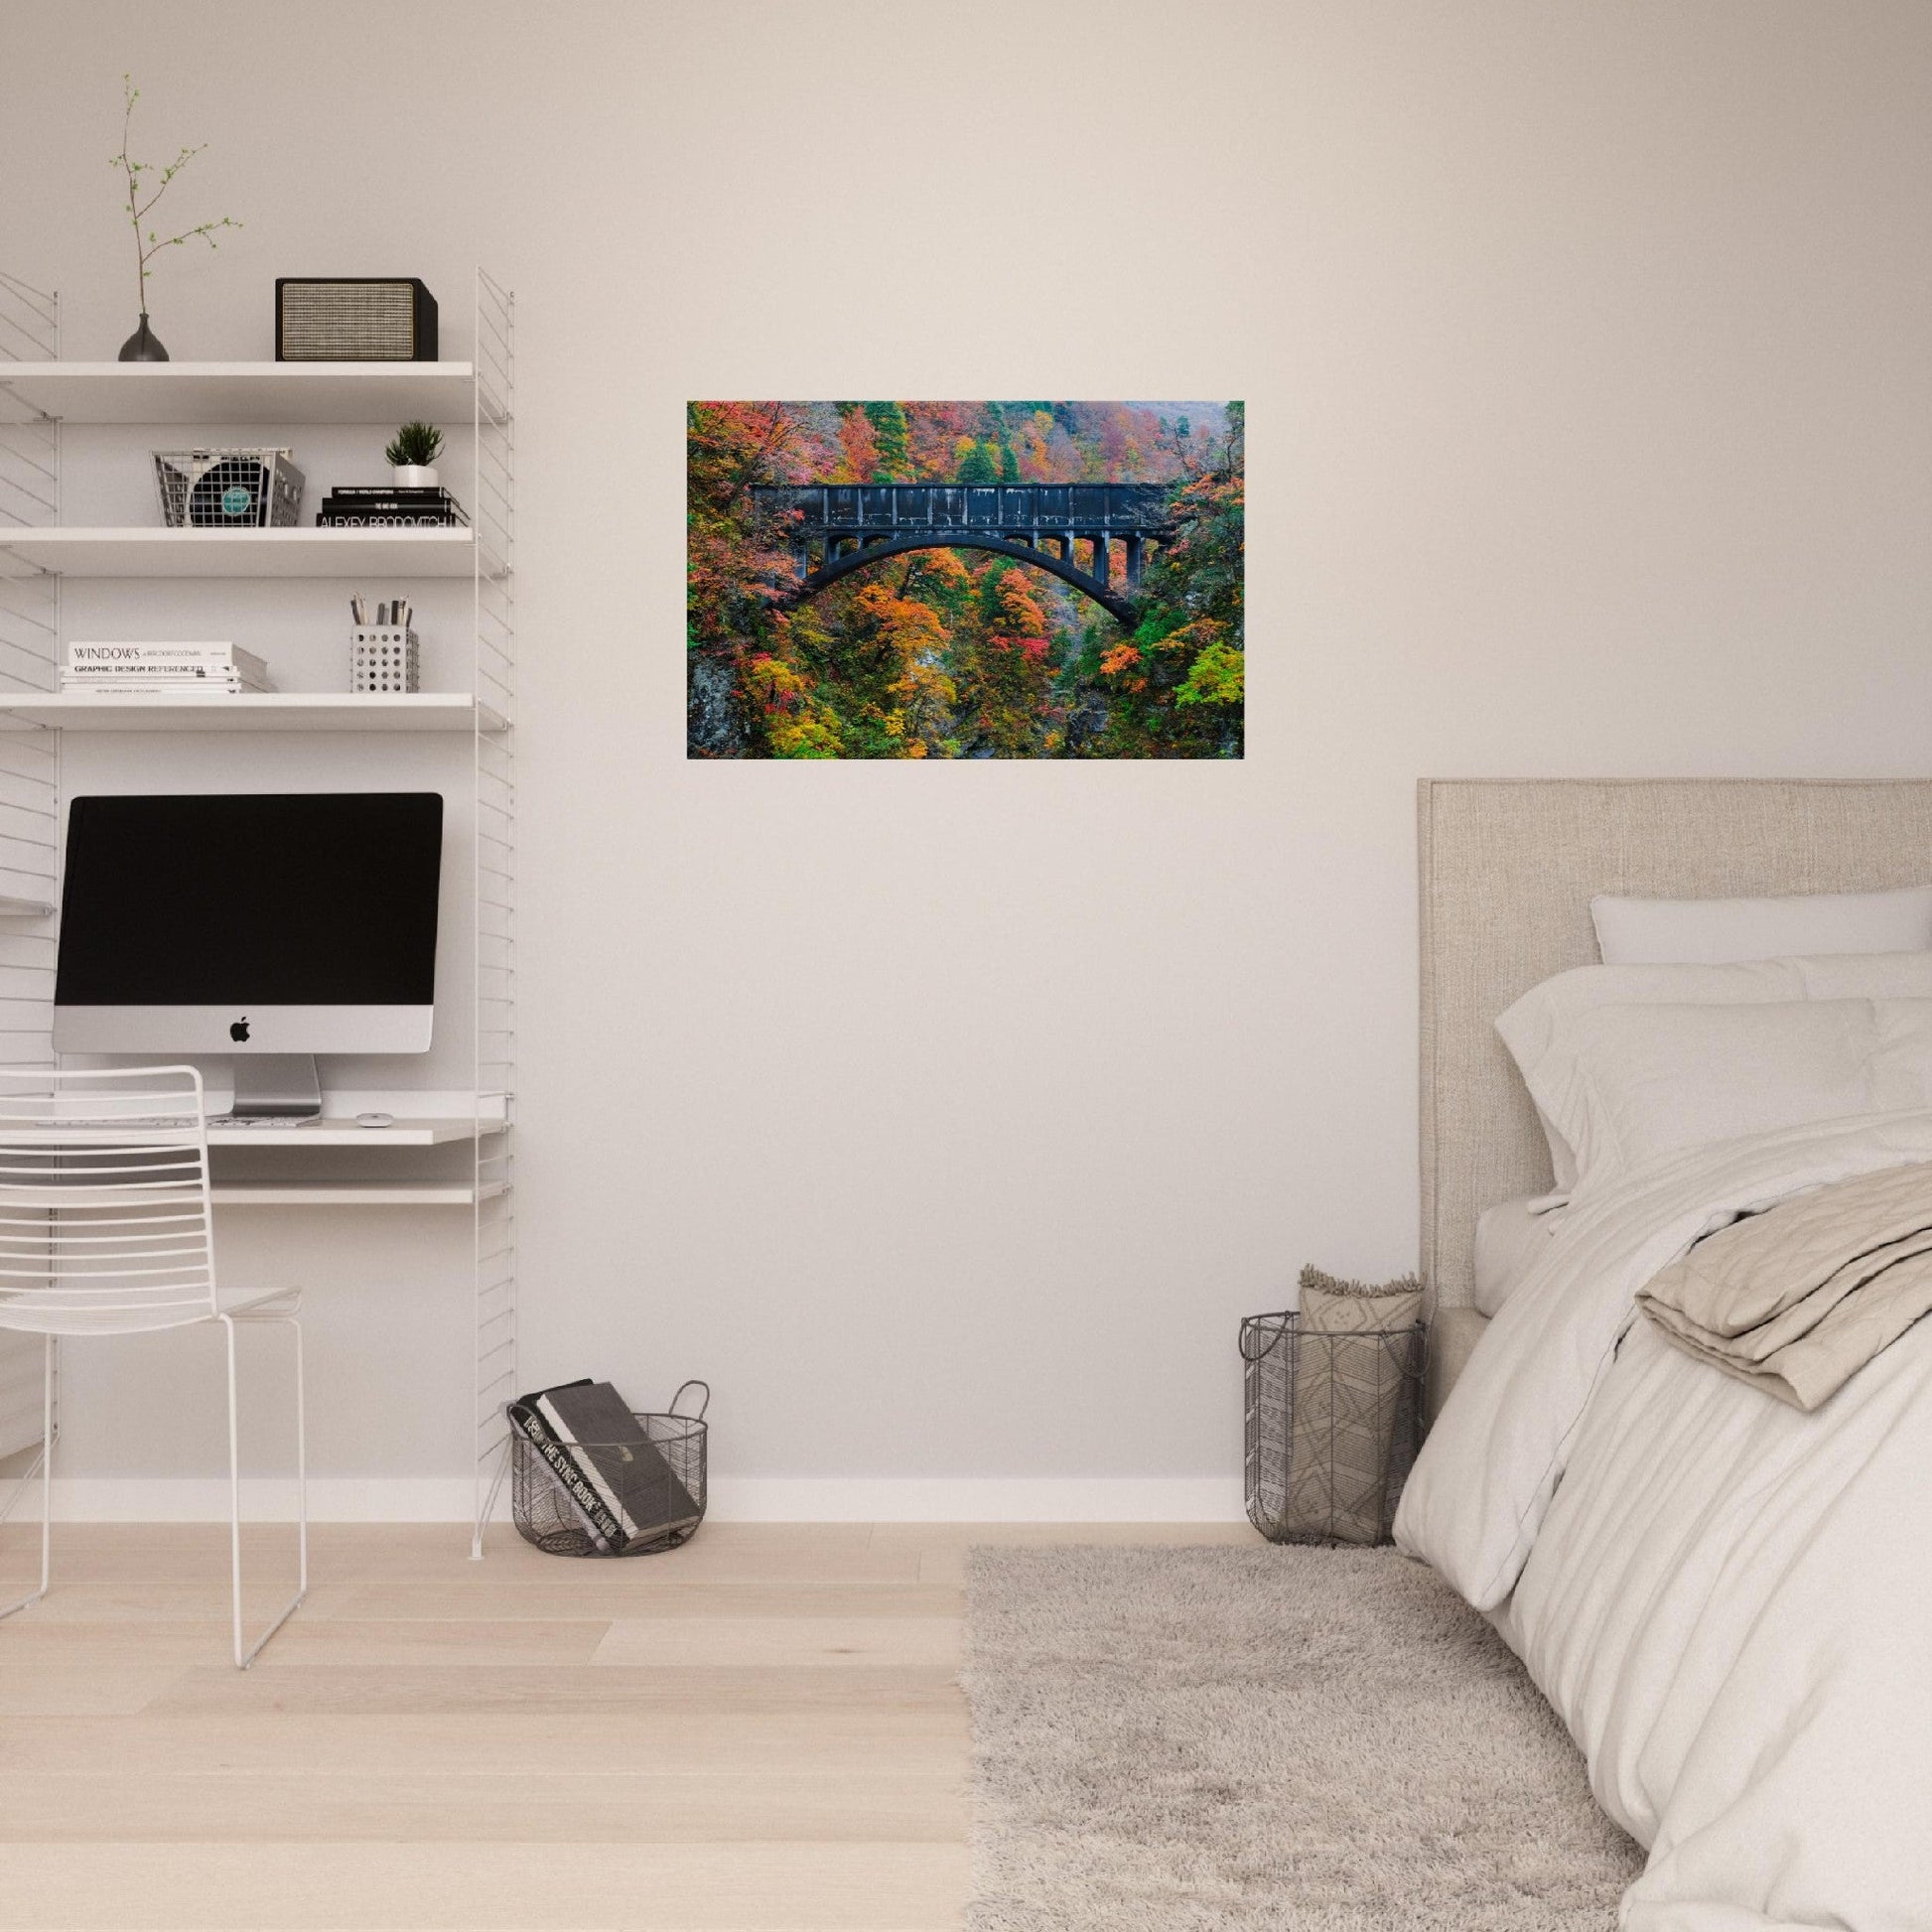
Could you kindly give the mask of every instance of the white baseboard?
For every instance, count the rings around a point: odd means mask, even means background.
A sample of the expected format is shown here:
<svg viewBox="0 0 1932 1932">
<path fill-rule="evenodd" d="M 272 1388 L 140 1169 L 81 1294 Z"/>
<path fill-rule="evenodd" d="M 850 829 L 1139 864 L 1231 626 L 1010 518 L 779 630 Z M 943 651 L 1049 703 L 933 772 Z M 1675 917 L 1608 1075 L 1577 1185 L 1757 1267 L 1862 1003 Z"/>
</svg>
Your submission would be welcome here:
<svg viewBox="0 0 1932 1932">
<path fill-rule="evenodd" d="M 720 1521 L 1001 1522 L 1218 1522 L 1244 1519 L 1241 1479 L 1236 1476 L 1192 1478 L 821 1478 L 742 1477 L 714 1484 L 711 1511 Z"/>
<path fill-rule="evenodd" d="M 53 1485 L 55 1518 L 70 1522 L 226 1522 L 229 1508 L 228 1486 L 224 1478 L 65 1478 L 57 1475 Z M 474 1486 L 464 1478 L 310 1478 L 309 1515 L 312 1522 L 462 1522 L 474 1519 Z M 243 1513 L 246 1520 L 279 1521 L 293 1517 L 295 1489 L 291 1480 L 255 1479 L 243 1484 Z M 29 1489 L 17 1502 L 11 1515 L 15 1524 L 38 1517 L 38 1497 Z M 499 1515 L 507 1516 L 507 1497 L 499 1497 Z"/>
<path fill-rule="evenodd" d="M 1240 1478 L 819 1478 L 740 1477 L 718 1479 L 711 1485 L 710 1516 L 720 1522 L 1231 1522 L 1243 1519 Z M 226 1520 L 229 1493 L 224 1479 L 57 1478 L 54 1485 L 55 1513 L 63 1521 L 206 1522 Z M 466 1478 L 315 1478 L 309 1484 L 310 1518 L 317 1522 L 460 1522 L 472 1520 L 474 1489 Z M 244 1485 L 244 1515 L 253 1520 L 282 1520 L 293 1511 L 292 1485 L 257 1479 Z M 37 1513 L 38 1497 L 22 1493 L 12 1513 L 16 1523 Z M 507 1496 L 499 1494 L 497 1516 L 507 1516 Z"/>
</svg>

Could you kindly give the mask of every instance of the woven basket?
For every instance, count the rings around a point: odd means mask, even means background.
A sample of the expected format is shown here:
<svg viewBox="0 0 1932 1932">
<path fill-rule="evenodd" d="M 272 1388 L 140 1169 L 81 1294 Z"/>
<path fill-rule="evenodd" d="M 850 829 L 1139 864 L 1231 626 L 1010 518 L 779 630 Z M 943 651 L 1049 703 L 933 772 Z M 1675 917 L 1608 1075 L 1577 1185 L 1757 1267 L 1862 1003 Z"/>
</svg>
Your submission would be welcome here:
<svg viewBox="0 0 1932 1932">
<path fill-rule="evenodd" d="M 1389 1541 L 1401 1489 L 1420 1446 L 1425 1327 L 1316 1334 L 1303 1328 L 1297 1311 L 1287 1311 L 1244 1318 L 1239 1337 L 1245 1369 L 1245 1493 L 1249 1520 L 1271 1542 L 1371 1544 Z"/>
</svg>

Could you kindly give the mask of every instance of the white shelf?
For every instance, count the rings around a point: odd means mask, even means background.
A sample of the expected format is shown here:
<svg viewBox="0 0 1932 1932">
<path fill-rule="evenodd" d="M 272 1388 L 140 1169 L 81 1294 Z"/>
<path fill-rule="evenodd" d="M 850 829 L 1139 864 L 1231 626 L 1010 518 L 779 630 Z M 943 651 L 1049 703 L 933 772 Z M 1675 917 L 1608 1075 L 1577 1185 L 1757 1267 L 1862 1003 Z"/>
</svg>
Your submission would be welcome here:
<svg viewBox="0 0 1932 1932">
<path fill-rule="evenodd" d="M 388 1128 L 362 1128 L 351 1118 L 329 1118 L 274 1127 L 208 1127 L 209 1148 L 247 1147 L 256 1148 L 425 1147 L 471 1141 L 478 1135 L 475 1117 L 460 1117 L 396 1118 Z M 485 1121 L 484 1132 L 496 1131 Z"/>
<path fill-rule="evenodd" d="M 422 1148 L 477 1140 L 480 1128 L 474 1115 L 439 1117 L 396 1117 L 388 1128 L 362 1128 L 353 1117 L 333 1116 L 262 1127 L 208 1126 L 207 1137 L 210 1148 Z M 118 1145 L 125 1129 L 64 1124 L 52 1145 Z M 485 1138 L 503 1132 L 503 1123 L 484 1119 L 481 1131 Z"/>
<path fill-rule="evenodd" d="M 56 909 L 52 902 L 0 895 L 0 918 L 41 918 L 53 916 Z"/>
<path fill-rule="evenodd" d="M 0 697 L 0 730 L 9 722 L 37 727 L 111 732 L 440 732 L 502 731 L 502 717 L 465 693 L 360 694 L 304 692 L 257 694 L 35 694 Z M 11 904 L 26 912 L 30 901 L 0 901 L 0 914 Z"/>
<path fill-rule="evenodd" d="M 308 1206 L 380 1207 L 475 1206 L 480 1190 L 472 1182 L 265 1181 L 214 1181 L 209 1186 L 213 1205 L 293 1207 Z M 506 1190 L 500 1183 L 485 1185 L 481 1197 L 490 1200 Z"/>
<path fill-rule="evenodd" d="M 473 531 L 466 527 L 395 529 L 300 527 L 231 530 L 138 526 L 74 526 L 0 530 L 0 550 L 37 569 L 67 575 L 105 578 L 317 578 L 374 576 L 440 578 L 471 578 L 479 556 Z M 500 566 L 484 553 L 484 575 L 498 574 Z"/>
<path fill-rule="evenodd" d="M 5 364 L 0 385 L 35 409 L 69 422 L 107 424 L 229 424 L 330 423 L 390 425 L 409 419 L 446 420 L 471 416 L 474 366 L 468 361 L 396 363 L 171 362 L 162 364 L 54 361 Z"/>
</svg>

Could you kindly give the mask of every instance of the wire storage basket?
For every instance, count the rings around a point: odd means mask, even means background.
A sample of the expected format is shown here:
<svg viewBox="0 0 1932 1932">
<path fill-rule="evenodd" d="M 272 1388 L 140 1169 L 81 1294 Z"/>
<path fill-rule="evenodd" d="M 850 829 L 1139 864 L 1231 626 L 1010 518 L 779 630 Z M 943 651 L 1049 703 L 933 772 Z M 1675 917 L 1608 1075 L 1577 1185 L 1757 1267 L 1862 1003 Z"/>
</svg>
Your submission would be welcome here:
<svg viewBox="0 0 1932 1932">
<path fill-rule="evenodd" d="M 643 1441 L 575 1444 L 567 1453 L 551 1444 L 548 1450 L 523 1433 L 509 1404 L 512 1519 L 524 1540 L 553 1555 L 576 1557 L 624 1557 L 661 1553 L 687 1543 L 704 1517 L 707 1498 L 708 1384 L 693 1379 L 680 1387 L 665 1412 L 632 1412 Z M 703 1391 L 695 1414 L 679 1414 L 679 1406 L 691 1390 Z"/>
<path fill-rule="evenodd" d="M 1239 1333 L 1244 1366 L 1245 1447 L 1244 1473 L 1247 1514 L 1257 1530 L 1274 1543 L 1370 1544 L 1389 1542 L 1400 1492 L 1420 1447 L 1425 1326 L 1342 1332 L 1311 1332 L 1295 1310 L 1246 1317 Z"/>
<path fill-rule="evenodd" d="M 154 451 L 152 455 L 164 525 L 171 528 L 194 527 L 231 528 L 288 527 L 298 524 L 305 480 L 287 448 L 255 447 L 251 448 L 207 448 L 185 451 Z"/>
</svg>

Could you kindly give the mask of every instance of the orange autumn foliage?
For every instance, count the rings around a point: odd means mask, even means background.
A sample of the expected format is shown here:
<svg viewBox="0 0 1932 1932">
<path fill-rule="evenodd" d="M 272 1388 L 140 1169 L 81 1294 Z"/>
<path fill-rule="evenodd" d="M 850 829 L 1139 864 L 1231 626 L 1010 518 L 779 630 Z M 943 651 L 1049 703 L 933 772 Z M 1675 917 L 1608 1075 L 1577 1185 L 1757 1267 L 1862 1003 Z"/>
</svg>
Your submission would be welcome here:
<svg viewBox="0 0 1932 1932">
<path fill-rule="evenodd" d="M 873 480 L 879 464 L 877 434 L 871 420 L 862 409 L 852 408 L 842 419 L 839 431 L 839 462 L 827 481 L 842 483 L 867 483 Z"/>
</svg>

